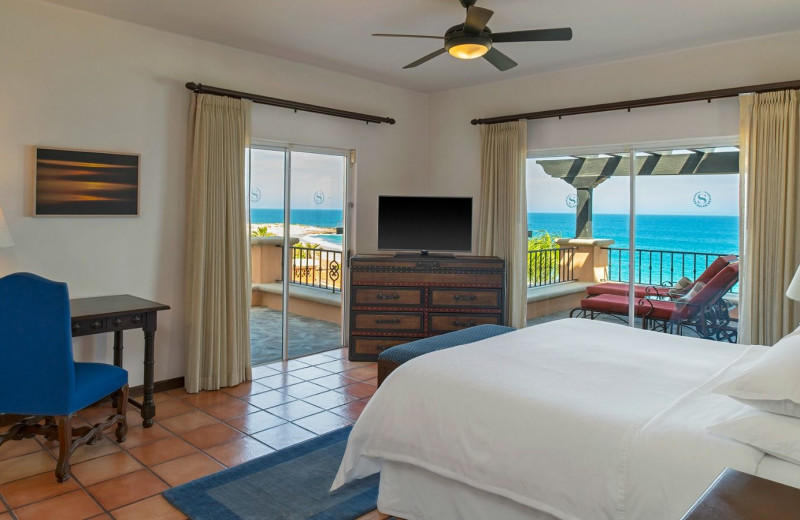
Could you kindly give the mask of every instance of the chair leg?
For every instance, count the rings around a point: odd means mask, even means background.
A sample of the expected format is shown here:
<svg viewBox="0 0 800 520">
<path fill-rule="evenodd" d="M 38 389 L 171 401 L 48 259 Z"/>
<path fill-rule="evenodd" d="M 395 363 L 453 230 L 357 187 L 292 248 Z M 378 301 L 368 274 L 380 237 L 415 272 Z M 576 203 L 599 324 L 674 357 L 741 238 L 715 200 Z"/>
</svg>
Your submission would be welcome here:
<svg viewBox="0 0 800 520">
<path fill-rule="evenodd" d="M 115 432 L 116 440 L 120 443 L 125 441 L 126 436 L 128 429 L 126 413 L 126 407 L 128 399 L 129 385 L 127 384 L 120 389 L 116 395 L 117 399 L 117 426 Z"/>
<path fill-rule="evenodd" d="M 70 476 L 70 467 L 69 460 L 72 450 L 72 421 L 74 414 L 63 416 L 56 416 L 55 420 L 58 430 L 59 455 L 55 471 L 55 475 L 58 482 L 65 482 Z"/>
</svg>

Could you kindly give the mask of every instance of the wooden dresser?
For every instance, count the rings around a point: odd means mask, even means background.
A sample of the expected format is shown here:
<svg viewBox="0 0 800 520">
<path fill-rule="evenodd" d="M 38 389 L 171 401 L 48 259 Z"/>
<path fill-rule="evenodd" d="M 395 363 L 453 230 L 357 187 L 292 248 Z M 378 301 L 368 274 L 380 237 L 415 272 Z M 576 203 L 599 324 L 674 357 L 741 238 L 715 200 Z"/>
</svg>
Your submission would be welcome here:
<svg viewBox="0 0 800 520">
<path fill-rule="evenodd" d="M 349 360 L 374 361 L 381 351 L 395 345 L 422 338 L 483 324 L 504 324 L 504 301 L 505 265 L 503 260 L 495 257 L 460 256 L 451 257 L 420 256 L 355 256 L 350 259 L 350 313 Z"/>
</svg>

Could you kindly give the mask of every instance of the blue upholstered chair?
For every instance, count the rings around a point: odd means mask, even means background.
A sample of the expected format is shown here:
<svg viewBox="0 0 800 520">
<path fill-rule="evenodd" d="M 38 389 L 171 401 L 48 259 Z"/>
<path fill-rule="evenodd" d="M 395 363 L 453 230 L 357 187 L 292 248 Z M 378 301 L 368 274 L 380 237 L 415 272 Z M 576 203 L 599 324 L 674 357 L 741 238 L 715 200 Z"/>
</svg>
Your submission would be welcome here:
<svg viewBox="0 0 800 520">
<path fill-rule="evenodd" d="M 124 369 L 108 364 L 74 362 L 72 349 L 70 308 L 67 285 L 27 273 L 16 273 L 0 279 L 0 361 L 3 367 L 0 373 L 0 413 L 28 416 L 0 436 L 0 452 L 4 442 L 41 435 L 59 442 L 59 456 L 55 472 L 56 478 L 61 482 L 70 477 L 69 457 L 73 451 L 84 444 L 92 444 L 101 439 L 105 430 L 116 424 L 116 437 L 119 443 L 124 441 L 127 431 L 125 412 L 128 390 L 128 374 Z M 106 420 L 91 426 L 72 428 L 72 422 L 76 412 L 115 392 L 117 399 L 116 411 Z"/>
</svg>

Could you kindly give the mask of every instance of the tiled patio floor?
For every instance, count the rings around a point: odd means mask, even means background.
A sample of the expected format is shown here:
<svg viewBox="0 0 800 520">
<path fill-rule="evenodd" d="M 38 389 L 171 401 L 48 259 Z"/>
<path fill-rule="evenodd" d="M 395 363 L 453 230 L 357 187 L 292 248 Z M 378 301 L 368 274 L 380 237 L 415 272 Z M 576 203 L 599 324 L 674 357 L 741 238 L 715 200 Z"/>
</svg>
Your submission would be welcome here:
<svg viewBox="0 0 800 520">
<path fill-rule="evenodd" d="M 157 414 L 154 426 L 143 430 L 138 410 L 131 408 L 128 415 L 130 429 L 125 442 L 119 445 L 109 439 L 78 449 L 71 458 L 73 477 L 60 485 L 54 478 L 57 444 L 34 439 L 9 442 L 0 447 L 0 520 L 86 519 L 184 519 L 184 515 L 172 507 L 160 494 L 164 490 L 352 423 L 356 420 L 376 389 L 376 363 L 352 362 L 346 359 L 346 350 L 342 348 L 282 363 L 254 367 L 254 381 L 218 391 L 188 394 L 182 389 L 156 394 Z M 95 421 L 109 413 L 110 403 L 82 410 L 79 417 L 88 422 Z M 387 517 L 373 512 L 367 518 L 379 520 Z"/>
<path fill-rule="evenodd" d="M 341 348 L 341 324 L 333 323 L 289 313 L 289 357 L 294 358 Z M 251 365 L 256 366 L 280 360 L 282 352 L 282 319 L 279 311 L 257 306 L 251 308 L 250 319 L 251 353 Z"/>
</svg>

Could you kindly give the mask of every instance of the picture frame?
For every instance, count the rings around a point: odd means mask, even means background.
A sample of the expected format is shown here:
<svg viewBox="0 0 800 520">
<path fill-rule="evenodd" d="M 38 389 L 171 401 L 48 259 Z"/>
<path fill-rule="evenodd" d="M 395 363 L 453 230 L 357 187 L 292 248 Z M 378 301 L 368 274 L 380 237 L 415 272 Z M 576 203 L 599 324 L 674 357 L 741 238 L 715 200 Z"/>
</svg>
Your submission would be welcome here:
<svg viewBox="0 0 800 520">
<path fill-rule="evenodd" d="M 81 150 L 47 147 L 36 147 L 33 212 L 34 216 L 49 217 L 81 216 L 86 217 L 106 217 L 139 216 L 140 197 L 139 192 L 140 154 L 130 153 Z"/>
</svg>

